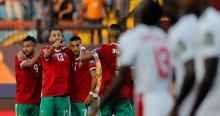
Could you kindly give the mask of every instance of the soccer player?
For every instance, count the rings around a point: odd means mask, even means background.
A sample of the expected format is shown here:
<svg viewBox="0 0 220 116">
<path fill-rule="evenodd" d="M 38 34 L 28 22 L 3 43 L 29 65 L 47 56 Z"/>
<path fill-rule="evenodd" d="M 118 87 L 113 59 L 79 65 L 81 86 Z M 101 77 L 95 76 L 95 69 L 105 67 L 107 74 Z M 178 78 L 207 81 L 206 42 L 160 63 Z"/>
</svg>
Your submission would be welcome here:
<svg viewBox="0 0 220 116">
<path fill-rule="evenodd" d="M 198 38 L 196 42 L 197 44 L 197 51 L 196 53 L 197 57 L 196 70 L 198 74 L 198 80 L 201 81 L 195 102 L 194 103 L 190 116 L 198 115 L 199 116 L 218 116 L 220 113 L 220 104 L 219 100 L 220 96 L 220 84 L 219 71 L 220 43 L 220 32 L 219 34 L 220 26 L 220 22 L 219 24 L 220 16 L 220 11 L 212 6 L 210 4 L 212 0 L 199 0 L 198 4 L 203 7 L 201 7 L 200 11 L 203 12 L 198 21 Z M 219 4 L 219 0 L 218 1 L 216 0 Z M 198 108 L 198 112 L 196 112 L 197 110 Z"/>
<path fill-rule="evenodd" d="M 85 60 L 83 61 L 75 60 L 72 65 L 72 72 L 73 74 L 71 78 L 72 83 L 71 87 L 72 87 L 70 98 L 71 104 L 71 115 L 74 116 L 87 116 L 88 114 L 88 106 L 90 106 L 93 100 L 93 97 L 97 97 L 97 93 L 95 91 L 97 79 L 96 81 L 96 65 L 94 60 Z M 85 52 L 86 48 L 82 47 L 81 44 L 81 38 L 77 36 L 73 36 L 70 40 L 70 48 L 73 52 L 76 60 L 78 58 L 80 54 L 83 54 L 82 52 Z"/>
<path fill-rule="evenodd" d="M 41 95 L 42 81 L 42 65 L 38 55 L 38 60 L 36 60 L 36 63 L 31 64 L 30 61 L 34 56 L 34 54 L 36 47 L 36 39 L 30 36 L 26 36 L 22 43 L 23 47 L 22 52 L 25 56 L 25 59 L 23 60 L 20 58 L 16 57 L 15 60 L 16 80 L 16 103 L 15 107 L 16 113 L 17 116 L 39 116 Z"/>
<path fill-rule="evenodd" d="M 136 25 L 134 29 L 127 32 L 122 35 L 119 40 L 120 50 L 120 55 L 119 60 L 120 66 L 119 71 L 119 75 L 113 85 L 108 90 L 100 103 L 100 107 L 105 104 L 111 94 L 120 87 L 121 84 L 126 77 L 127 72 L 131 66 L 135 66 L 136 70 L 135 87 L 135 102 L 136 106 L 137 116 L 168 116 L 173 104 L 173 99 L 170 94 L 170 88 L 169 90 L 170 82 L 170 78 L 172 69 L 171 68 L 170 53 L 168 41 L 166 37 L 166 33 L 157 25 L 162 15 L 162 10 L 158 3 L 157 3 L 152 0 L 143 1 L 137 10 L 135 15 Z M 95 114 L 92 111 L 91 115 Z"/>
<path fill-rule="evenodd" d="M 43 81 L 42 98 L 40 106 L 40 115 L 43 116 L 69 116 L 71 115 L 70 108 L 70 100 L 69 96 L 70 92 L 70 82 L 71 66 L 73 55 L 72 51 L 68 48 L 64 46 L 63 47 L 62 41 L 63 43 L 63 35 L 60 29 L 51 29 L 50 32 L 49 41 L 54 44 L 50 46 L 46 46 L 41 49 L 42 59 L 43 70 L 44 76 Z"/>
<path fill-rule="evenodd" d="M 102 100 L 102 97 L 105 93 L 106 91 L 112 83 L 116 78 L 117 71 L 117 58 L 119 54 L 118 44 L 116 44 L 118 38 L 121 32 L 121 30 L 120 26 L 116 24 L 112 24 L 109 29 L 109 40 L 110 42 L 111 43 L 102 45 L 99 49 L 93 51 L 93 55 L 91 52 L 88 52 L 88 54 L 84 55 L 78 59 L 82 60 L 84 59 L 97 58 L 97 56 L 100 60 L 102 68 L 102 74 L 101 85 L 99 93 L 99 96 Z M 117 116 L 118 115 L 132 116 L 133 115 L 132 113 L 131 104 L 129 99 L 130 93 L 130 91 L 128 83 L 129 83 L 129 79 L 126 79 L 126 83 L 124 84 L 123 84 L 122 88 L 117 90 L 117 94 L 116 92 L 107 103 L 101 106 L 100 113 L 101 116 L 110 116 L 113 114 Z"/>
<path fill-rule="evenodd" d="M 181 8 L 181 10 L 185 9 L 185 13 L 179 20 L 169 31 L 169 38 L 171 45 L 172 56 L 174 68 L 175 68 L 175 96 L 177 97 L 176 102 L 172 111 L 171 115 L 177 115 L 178 111 L 180 116 L 188 116 L 192 107 L 194 98 L 195 98 L 196 88 L 194 85 L 196 84 L 195 73 L 195 68 L 194 64 L 195 60 L 195 41 L 197 38 L 197 18 L 199 10 L 199 7 L 197 3 L 198 0 L 171 0 L 168 4 L 168 5 L 173 3 L 171 2 L 177 2 Z"/>
</svg>

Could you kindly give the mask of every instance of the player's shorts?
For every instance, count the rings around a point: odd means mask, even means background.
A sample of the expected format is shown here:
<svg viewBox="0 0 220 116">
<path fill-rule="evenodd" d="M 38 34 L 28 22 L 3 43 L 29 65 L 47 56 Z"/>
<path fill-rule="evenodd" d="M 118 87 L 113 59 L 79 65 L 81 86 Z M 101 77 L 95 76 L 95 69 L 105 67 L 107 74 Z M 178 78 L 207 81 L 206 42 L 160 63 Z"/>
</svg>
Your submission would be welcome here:
<svg viewBox="0 0 220 116">
<path fill-rule="evenodd" d="M 168 116 L 173 106 L 173 102 L 174 102 L 172 97 L 171 96 L 168 92 L 159 92 L 157 93 L 151 93 L 144 95 L 135 96 L 136 110 L 137 116 Z"/>
<path fill-rule="evenodd" d="M 89 111 L 87 106 L 83 103 L 71 103 L 71 115 L 74 116 L 88 116 L 88 111 Z"/>
<path fill-rule="evenodd" d="M 44 97 L 41 99 L 40 110 L 40 116 L 71 116 L 71 108 L 69 96 L 53 96 L 55 97 L 49 96 L 51 97 Z"/>
<path fill-rule="evenodd" d="M 40 106 L 41 105 L 27 104 L 15 104 L 16 116 L 39 116 Z"/>
<path fill-rule="evenodd" d="M 111 99 L 107 101 L 107 102 L 104 106 L 100 108 L 99 115 L 102 116 L 112 116 L 114 114 L 116 116 L 133 116 L 132 109 L 132 107 L 129 99 L 125 98 L 111 98 Z"/>
<path fill-rule="evenodd" d="M 135 114 L 135 110 L 136 112 L 135 108 L 135 104 L 133 103 L 131 103 L 131 106 L 132 110 L 134 116 Z"/>
</svg>

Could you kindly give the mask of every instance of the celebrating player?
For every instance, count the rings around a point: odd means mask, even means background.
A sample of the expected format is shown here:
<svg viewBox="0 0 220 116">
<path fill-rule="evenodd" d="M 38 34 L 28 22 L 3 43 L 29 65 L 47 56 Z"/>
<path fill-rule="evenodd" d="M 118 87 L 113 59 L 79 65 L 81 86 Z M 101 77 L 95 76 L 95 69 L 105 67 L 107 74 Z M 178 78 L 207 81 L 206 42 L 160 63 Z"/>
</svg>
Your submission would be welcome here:
<svg viewBox="0 0 220 116">
<path fill-rule="evenodd" d="M 73 62 L 72 67 L 73 65 L 72 70 L 73 74 L 71 79 L 72 83 L 72 87 L 70 99 L 71 101 L 71 112 L 72 116 L 87 116 L 88 114 L 88 106 L 92 103 L 93 99 L 93 97 L 97 97 L 97 93 L 95 91 L 97 79 L 96 81 L 96 67 L 95 62 L 94 60 L 88 61 L 87 60 L 81 61 L 78 60 L 78 61 Z M 81 41 L 80 37 L 76 36 L 73 36 L 70 41 L 70 48 L 73 52 L 76 60 L 78 58 L 80 54 L 82 54 L 83 50 L 85 53 L 85 48 L 81 46 Z M 81 53 L 80 52 L 80 48 L 81 49 Z"/>
<path fill-rule="evenodd" d="M 34 54 L 36 47 L 36 42 L 35 38 L 31 37 L 32 36 L 28 36 L 23 40 L 22 45 L 23 45 L 22 54 L 26 55 L 25 56 L 23 61 L 21 58 L 16 57 L 15 61 L 16 79 L 16 109 L 16 115 L 19 116 L 39 116 L 41 95 L 42 79 L 42 65 L 38 55 L 37 58 L 35 58 L 34 62 L 29 62 L 31 61 L 29 60 L 34 58 Z"/>
<path fill-rule="evenodd" d="M 219 24 L 220 16 L 220 11 L 209 4 L 215 0 L 199 0 L 198 3 L 200 6 L 200 12 L 203 12 L 198 21 L 198 38 L 196 41 L 197 45 L 197 49 L 198 51 L 196 52 L 197 58 L 196 69 L 198 76 L 198 80 L 201 81 L 201 86 L 200 84 L 199 89 L 196 100 L 193 106 L 190 116 L 194 116 L 195 114 L 199 116 L 218 116 L 220 113 L 220 105 L 219 101 L 220 95 L 220 86 L 219 81 L 220 83 L 219 72 L 219 68 L 220 46 L 220 34 L 218 30 L 220 30 L 220 22 Z M 219 0 L 214 1 L 218 3 L 219 3 Z M 198 108 L 198 112 L 196 114 L 196 112 Z"/>
<path fill-rule="evenodd" d="M 97 58 L 97 56 L 100 60 L 102 68 L 102 74 L 101 85 L 99 93 L 99 96 L 102 100 L 102 97 L 113 81 L 114 80 L 115 80 L 117 72 L 117 57 L 119 53 L 118 44 L 116 44 L 119 34 L 120 36 L 121 30 L 120 26 L 116 24 L 112 24 L 109 29 L 109 40 L 110 42 L 111 43 L 102 45 L 99 49 L 93 51 L 93 54 L 90 52 L 87 54 L 80 57 L 80 60 L 94 58 L 94 57 Z M 134 115 L 130 112 L 132 112 L 132 110 L 130 106 L 131 104 L 129 99 L 130 91 L 129 93 L 130 89 L 128 83 L 129 83 L 129 79 L 126 79 L 126 83 L 124 84 L 123 84 L 122 88 L 117 90 L 117 92 L 106 104 L 102 105 L 100 111 L 100 115 L 107 115 L 109 116 L 113 114 L 118 115 L 124 115 L 129 116 Z"/>
<path fill-rule="evenodd" d="M 174 1 L 176 0 L 171 0 L 168 4 L 168 5 L 174 3 L 172 2 L 176 2 L 180 6 L 181 10 L 185 9 L 185 15 L 182 16 L 179 20 L 169 31 L 169 37 L 171 44 L 171 48 L 173 60 L 173 64 L 175 69 L 175 78 L 176 76 L 175 83 L 176 90 L 175 94 L 177 97 L 177 99 L 172 112 L 171 115 L 176 116 L 180 108 L 180 113 L 179 111 L 180 116 L 188 116 L 190 112 L 195 95 L 196 90 L 197 90 L 194 85 L 196 84 L 195 73 L 195 69 L 194 65 L 195 59 L 195 41 L 197 37 L 197 17 L 199 10 L 199 4 L 197 4 L 197 0 L 182 0 Z"/>
<path fill-rule="evenodd" d="M 72 51 L 66 47 L 64 47 L 62 43 L 63 41 L 63 35 L 60 29 L 53 29 L 50 31 L 50 35 L 49 40 L 54 45 L 43 47 L 41 50 L 42 57 L 42 61 L 44 77 L 43 81 L 42 98 L 40 106 L 40 115 L 43 116 L 69 116 L 71 115 L 70 108 L 70 101 L 69 97 L 70 91 L 70 82 L 71 66 L 73 55 Z"/>
</svg>

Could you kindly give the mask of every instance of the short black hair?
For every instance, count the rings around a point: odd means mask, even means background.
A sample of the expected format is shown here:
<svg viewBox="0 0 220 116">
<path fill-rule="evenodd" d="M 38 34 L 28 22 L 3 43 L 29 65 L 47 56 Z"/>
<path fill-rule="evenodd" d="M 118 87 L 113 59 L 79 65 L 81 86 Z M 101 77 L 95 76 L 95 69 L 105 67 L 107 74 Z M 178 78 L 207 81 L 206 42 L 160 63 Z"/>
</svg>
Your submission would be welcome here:
<svg viewBox="0 0 220 116">
<path fill-rule="evenodd" d="M 35 38 L 33 36 L 27 35 L 23 40 L 23 42 L 30 41 L 36 44 L 37 43 Z"/>
<path fill-rule="evenodd" d="M 63 30 L 59 28 L 52 28 L 49 30 L 49 34 L 51 34 L 52 31 L 60 31 L 63 37 L 64 37 L 63 32 Z"/>
<path fill-rule="evenodd" d="M 75 36 L 71 37 L 70 41 L 75 41 L 79 40 L 81 43 L 81 38 L 78 36 Z"/>
<path fill-rule="evenodd" d="M 112 35 L 116 35 L 116 36 L 120 35 L 120 34 L 122 31 L 122 29 L 120 25 L 118 24 L 112 24 L 111 26 L 110 24 L 109 30 L 109 34 Z"/>
<path fill-rule="evenodd" d="M 121 32 L 122 29 L 120 25 L 118 24 L 111 24 L 109 28 L 109 29 L 114 30 L 120 30 Z"/>
<path fill-rule="evenodd" d="M 163 12 L 162 8 L 157 1 L 151 0 L 144 0 L 143 3 L 142 2 L 137 10 L 136 9 L 135 16 L 137 17 L 134 17 L 139 19 L 137 20 L 141 23 L 149 25 L 155 25 L 159 23 L 161 16 L 162 18 Z"/>
<path fill-rule="evenodd" d="M 63 30 L 59 28 L 52 28 L 49 30 L 49 34 L 50 33 L 55 30 L 60 31 L 62 34 Z"/>
</svg>

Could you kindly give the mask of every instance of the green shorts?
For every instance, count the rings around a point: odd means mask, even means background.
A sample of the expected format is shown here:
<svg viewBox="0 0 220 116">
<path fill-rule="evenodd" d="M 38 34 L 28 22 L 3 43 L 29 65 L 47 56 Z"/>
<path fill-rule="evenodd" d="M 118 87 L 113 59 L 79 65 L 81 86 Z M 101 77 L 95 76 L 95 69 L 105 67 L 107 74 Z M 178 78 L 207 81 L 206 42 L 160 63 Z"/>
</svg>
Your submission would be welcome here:
<svg viewBox="0 0 220 116">
<path fill-rule="evenodd" d="M 52 97 L 52 96 L 50 97 L 44 97 L 41 99 L 40 110 L 40 116 L 71 116 L 71 115 L 70 106 L 71 108 L 69 96 L 56 96 Z"/>
<path fill-rule="evenodd" d="M 88 107 L 83 103 L 71 103 L 71 115 L 74 116 L 88 116 Z"/>
<path fill-rule="evenodd" d="M 132 111 L 133 111 L 133 115 L 135 115 L 136 109 L 135 108 L 135 104 L 133 103 L 131 103 Z"/>
<path fill-rule="evenodd" d="M 104 106 L 100 108 L 99 115 L 102 116 L 112 116 L 114 113 L 114 116 L 133 116 L 131 104 L 129 99 L 125 98 L 111 98 Z"/>
<path fill-rule="evenodd" d="M 40 106 L 41 105 L 27 104 L 15 104 L 16 116 L 39 116 Z"/>
</svg>

